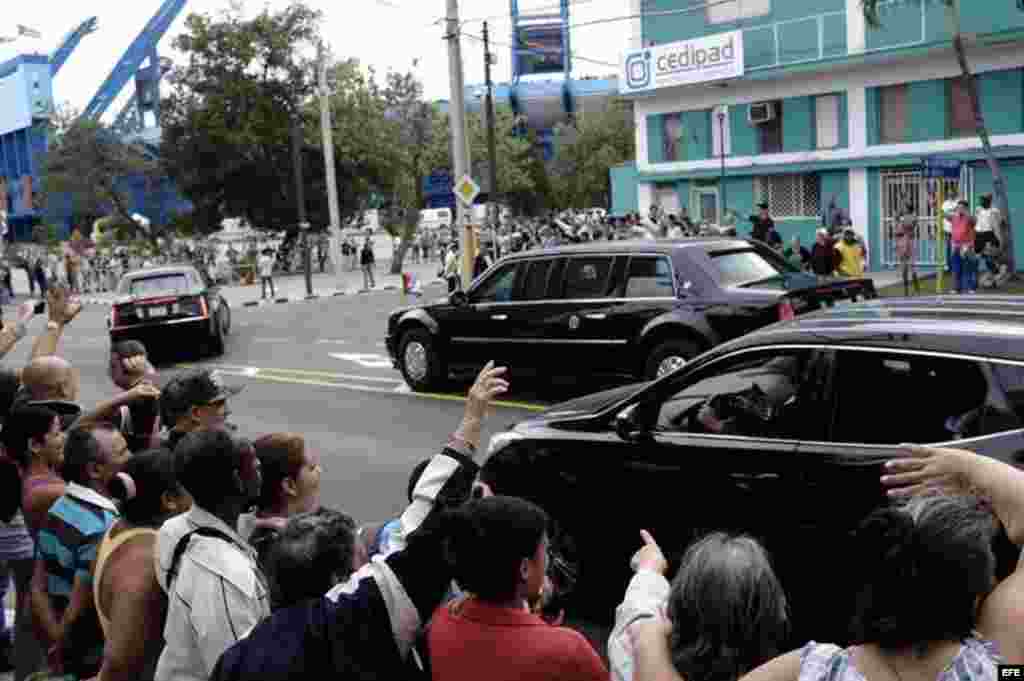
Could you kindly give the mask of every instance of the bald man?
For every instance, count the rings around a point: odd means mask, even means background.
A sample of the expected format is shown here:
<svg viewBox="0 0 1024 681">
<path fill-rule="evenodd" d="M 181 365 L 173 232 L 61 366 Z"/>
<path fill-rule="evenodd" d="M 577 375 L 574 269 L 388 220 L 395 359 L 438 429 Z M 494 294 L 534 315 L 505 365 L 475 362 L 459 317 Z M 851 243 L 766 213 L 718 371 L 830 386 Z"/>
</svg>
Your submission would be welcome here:
<svg viewBox="0 0 1024 681">
<path fill-rule="evenodd" d="M 78 391 L 77 373 L 68 361 L 55 355 L 34 358 L 22 372 L 21 377 L 23 388 L 19 402 L 34 405 L 47 407 L 57 412 L 61 419 L 62 426 L 65 430 L 70 427 L 81 414 L 81 409 L 76 403 Z"/>
</svg>

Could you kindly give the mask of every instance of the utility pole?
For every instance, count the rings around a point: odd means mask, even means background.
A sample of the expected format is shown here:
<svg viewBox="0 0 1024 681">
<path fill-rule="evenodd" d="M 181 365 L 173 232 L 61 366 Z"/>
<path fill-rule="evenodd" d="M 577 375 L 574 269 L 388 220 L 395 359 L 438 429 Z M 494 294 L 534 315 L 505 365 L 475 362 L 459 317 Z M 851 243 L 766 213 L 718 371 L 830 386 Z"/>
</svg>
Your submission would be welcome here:
<svg viewBox="0 0 1024 681">
<path fill-rule="evenodd" d="M 330 216 L 330 238 L 331 260 L 335 265 L 338 291 L 342 288 L 341 235 L 340 214 L 333 142 L 333 127 L 328 88 L 326 52 L 322 43 L 319 47 L 319 92 L 321 115 L 321 123 Z"/>
<path fill-rule="evenodd" d="M 488 22 L 484 21 L 483 26 L 484 59 L 487 94 L 486 99 L 487 137 L 489 160 L 489 173 L 490 177 L 489 198 L 491 205 L 492 247 L 496 261 L 498 244 L 497 235 L 497 228 L 499 215 L 497 166 L 495 130 L 495 117 L 493 97 L 493 85 L 491 75 L 491 69 L 493 56 L 490 50 L 488 27 Z"/>
<path fill-rule="evenodd" d="M 301 246 L 303 250 L 303 257 L 307 298 L 313 294 L 312 283 L 311 254 L 309 246 L 309 225 L 307 221 L 304 192 L 304 183 L 301 163 L 302 159 L 301 150 L 302 138 L 301 119 L 297 100 L 293 111 L 292 130 L 292 157 L 294 169 L 295 193 L 297 204 L 297 214 L 299 225 L 299 229 L 302 235 Z"/>
<path fill-rule="evenodd" d="M 458 0 L 447 0 L 446 29 L 445 39 L 448 43 L 451 97 L 450 121 L 451 125 L 453 168 L 456 182 L 469 173 L 470 163 L 465 116 L 464 80 L 460 41 L 460 26 L 458 16 Z M 470 249 L 472 242 L 469 233 L 469 225 L 470 209 L 457 200 L 457 223 L 460 237 L 460 253 L 462 264 L 462 286 L 464 291 L 471 284 L 472 264 Z"/>
</svg>

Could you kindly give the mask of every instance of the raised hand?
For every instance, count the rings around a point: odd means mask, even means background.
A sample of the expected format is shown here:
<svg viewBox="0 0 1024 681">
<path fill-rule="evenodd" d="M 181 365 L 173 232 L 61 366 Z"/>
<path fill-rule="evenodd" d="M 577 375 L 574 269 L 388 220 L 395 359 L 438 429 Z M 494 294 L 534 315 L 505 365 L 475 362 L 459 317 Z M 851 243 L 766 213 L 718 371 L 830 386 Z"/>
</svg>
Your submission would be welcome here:
<svg viewBox="0 0 1024 681">
<path fill-rule="evenodd" d="M 928 492 L 941 492 L 953 494 L 970 493 L 972 485 L 969 475 L 971 461 L 976 455 L 970 452 L 949 448 L 936 448 L 911 445 L 906 445 L 907 457 L 888 461 L 885 465 L 886 473 L 881 479 L 882 484 L 889 488 L 888 493 L 889 497 L 905 497 Z"/>
<path fill-rule="evenodd" d="M 634 571 L 649 570 L 664 575 L 668 568 L 668 564 L 660 548 L 650 533 L 642 529 L 640 533 L 644 546 L 632 557 L 630 565 Z"/>
<path fill-rule="evenodd" d="M 495 367 L 491 360 L 482 370 L 468 393 L 466 405 L 466 417 L 481 421 L 486 417 L 489 408 L 494 399 L 507 392 L 509 385 L 508 381 L 502 377 L 507 371 L 507 367 Z"/>
</svg>

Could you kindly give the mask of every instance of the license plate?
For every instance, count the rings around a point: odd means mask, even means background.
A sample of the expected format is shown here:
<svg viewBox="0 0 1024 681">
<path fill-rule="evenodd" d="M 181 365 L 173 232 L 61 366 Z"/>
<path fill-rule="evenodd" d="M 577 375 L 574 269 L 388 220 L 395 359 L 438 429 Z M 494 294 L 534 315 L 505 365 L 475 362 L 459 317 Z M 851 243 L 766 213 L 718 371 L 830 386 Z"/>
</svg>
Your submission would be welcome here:
<svg viewBox="0 0 1024 681">
<path fill-rule="evenodd" d="M 161 307 L 153 307 L 149 308 L 148 315 L 149 318 L 166 317 L 168 314 L 168 307 L 165 306 Z"/>
</svg>

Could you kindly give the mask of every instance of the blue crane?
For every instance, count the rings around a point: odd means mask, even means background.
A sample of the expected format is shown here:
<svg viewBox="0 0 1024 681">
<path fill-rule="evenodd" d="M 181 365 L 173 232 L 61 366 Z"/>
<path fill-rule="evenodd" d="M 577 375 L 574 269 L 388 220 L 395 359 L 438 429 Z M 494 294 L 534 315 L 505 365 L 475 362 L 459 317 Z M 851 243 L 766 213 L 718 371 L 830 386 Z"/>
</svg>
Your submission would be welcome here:
<svg viewBox="0 0 1024 681">
<path fill-rule="evenodd" d="M 82 113 L 86 119 L 99 120 L 131 79 L 136 78 L 137 99 L 141 105 L 156 112 L 159 103 L 158 85 L 162 70 L 157 51 L 157 45 L 186 4 L 188 0 L 164 0 L 163 4 L 128 48 Z M 140 73 L 140 67 L 148 59 L 149 65 L 147 74 Z"/>
<path fill-rule="evenodd" d="M 85 36 L 96 31 L 98 21 L 97 17 L 91 17 L 83 22 L 76 28 L 69 32 L 64 38 L 59 46 L 53 53 L 50 58 L 50 69 L 51 77 L 55 77 L 70 56 Z"/>
</svg>

